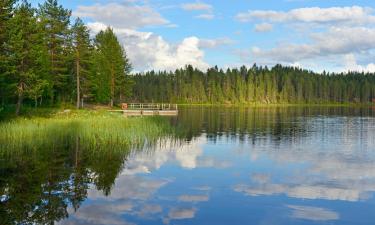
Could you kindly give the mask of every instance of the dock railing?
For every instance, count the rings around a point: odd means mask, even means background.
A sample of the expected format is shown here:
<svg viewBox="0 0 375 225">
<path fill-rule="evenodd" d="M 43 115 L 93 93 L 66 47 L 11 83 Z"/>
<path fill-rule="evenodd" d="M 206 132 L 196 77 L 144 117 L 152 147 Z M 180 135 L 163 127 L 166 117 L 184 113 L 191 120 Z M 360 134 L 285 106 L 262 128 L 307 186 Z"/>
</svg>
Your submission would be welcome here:
<svg viewBox="0 0 375 225">
<path fill-rule="evenodd" d="M 173 104 L 157 103 L 127 103 L 127 107 L 126 110 L 157 110 L 161 111 L 178 110 L 178 108 L 177 104 Z"/>
</svg>

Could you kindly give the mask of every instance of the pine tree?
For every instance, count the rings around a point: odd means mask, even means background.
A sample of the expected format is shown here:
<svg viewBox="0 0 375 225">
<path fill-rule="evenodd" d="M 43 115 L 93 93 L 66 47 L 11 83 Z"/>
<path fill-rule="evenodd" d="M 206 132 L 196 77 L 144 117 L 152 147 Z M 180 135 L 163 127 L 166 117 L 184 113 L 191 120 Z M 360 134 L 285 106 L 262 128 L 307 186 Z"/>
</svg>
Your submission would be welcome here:
<svg viewBox="0 0 375 225">
<path fill-rule="evenodd" d="M 42 66 L 41 61 L 43 60 L 43 56 L 46 52 L 40 47 L 42 44 L 42 37 L 38 28 L 39 26 L 35 15 L 35 11 L 27 1 L 23 0 L 21 4 L 16 8 L 14 16 L 11 20 L 10 39 L 9 43 L 10 55 L 10 62 L 13 68 L 11 75 L 15 90 L 14 92 L 17 93 L 17 101 L 16 114 L 19 114 L 22 104 L 24 98 L 32 96 L 34 98 L 48 85 L 42 78 Z"/>
<path fill-rule="evenodd" d="M 88 28 L 84 25 L 83 21 L 79 18 L 77 18 L 74 25 L 72 29 L 73 37 L 74 60 L 75 62 L 76 87 L 76 108 L 80 108 L 82 98 L 84 94 L 88 95 L 90 83 L 89 82 L 89 76 L 90 68 L 92 65 L 91 57 L 92 51 L 92 47 L 90 41 L 90 36 Z M 85 91 L 82 96 L 82 90 Z"/>
<path fill-rule="evenodd" d="M 47 0 L 44 4 L 39 6 L 39 19 L 43 25 L 46 44 L 49 53 L 48 60 L 49 63 L 48 68 L 50 77 L 53 87 L 51 95 L 52 100 L 65 100 L 65 99 L 69 93 L 69 80 L 70 76 L 69 65 L 71 45 L 69 25 L 70 21 L 71 11 L 64 8 L 59 4 L 57 0 Z"/>
<path fill-rule="evenodd" d="M 9 30 L 10 26 L 9 22 L 13 15 L 13 7 L 16 1 L 17 0 L 1 0 L 0 3 L 0 91 L 1 105 L 4 105 L 7 98 L 9 94 L 9 90 L 10 88 L 8 84 L 9 83 L 8 76 L 11 69 L 9 66 L 9 57 L 8 59 L 9 53 L 8 45 L 9 39 Z"/>
</svg>

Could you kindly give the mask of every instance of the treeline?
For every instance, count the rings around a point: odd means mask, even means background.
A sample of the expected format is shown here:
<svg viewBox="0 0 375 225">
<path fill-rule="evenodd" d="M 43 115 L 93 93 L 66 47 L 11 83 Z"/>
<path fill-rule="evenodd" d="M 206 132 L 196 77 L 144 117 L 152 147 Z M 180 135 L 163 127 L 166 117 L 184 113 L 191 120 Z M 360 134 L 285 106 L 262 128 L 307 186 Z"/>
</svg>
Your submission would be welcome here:
<svg viewBox="0 0 375 225">
<path fill-rule="evenodd" d="M 19 1 L 15 0 L 0 0 L 0 111 L 3 106 L 16 103 L 16 114 L 20 112 L 22 104 L 26 102 L 37 107 L 43 105 L 54 105 L 62 103 L 75 104 L 80 107 L 82 99 L 89 101 L 101 103 L 107 103 L 113 106 L 114 102 L 120 101 L 131 92 L 127 88 L 131 81 L 127 77 L 131 67 L 124 51 L 112 29 L 108 28 L 98 33 L 95 38 L 91 39 L 89 30 L 79 17 L 72 23 L 71 18 L 71 11 L 60 5 L 57 0 L 47 0 L 37 8 L 33 8 L 26 0 Z"/>
<path fill-rule="evenodd" d="M 375 74 L 371 73 L 360 73 L 354 72 L 334 74 L 336 73 L 325 73 L 320 74 L 310 71 L 292 67 L 285 67 L 278 65 L 272 68 L 254 66 L 250 68 L 244 66 L 239 69 L 229 69 L 224 71 L 216 67 L 208 69 L 205 73 L 191 66 L 171 72 L 155 72 L 153 71 L 142 74 L 138 74 L 133 77 L 135 84 L 133 88 L 133 101 L 146 102 L 202 103 L 261 103 L 265 104 L 276 103 L 317 104 L 340 103 L 375 103 Z"/>
</svg>

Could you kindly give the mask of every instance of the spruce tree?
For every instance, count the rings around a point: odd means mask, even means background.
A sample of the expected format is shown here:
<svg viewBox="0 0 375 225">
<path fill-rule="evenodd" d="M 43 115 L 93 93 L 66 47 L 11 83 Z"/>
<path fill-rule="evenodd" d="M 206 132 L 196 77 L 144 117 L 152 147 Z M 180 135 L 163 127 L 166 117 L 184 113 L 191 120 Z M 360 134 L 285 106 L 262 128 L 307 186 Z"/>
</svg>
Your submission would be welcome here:
<svg viewBox="0 0 375 225">
<path fill-rule="evenodd" d="M 116 36 L 111 28 L 108 28 L 104 31 L 102 31 L 97 34 L 95 39 L 96 57 L 96 66 L 101 68 L 97 70 L 97 78 L 96 80 L 102 83 L 97 85 L 98 91 L 103 98 L 101 99 L 103 100 L 107 98 L 110 102 L 109 105 L 113 108 L 116 96 L 120 99 L 123 94 L 126 94 L 126 88 L 130 83 L 127 79 L 126 75 L 130 72 L 131 66 L 127 58 L 124 50 L 118 40 Z"/>
</svg>

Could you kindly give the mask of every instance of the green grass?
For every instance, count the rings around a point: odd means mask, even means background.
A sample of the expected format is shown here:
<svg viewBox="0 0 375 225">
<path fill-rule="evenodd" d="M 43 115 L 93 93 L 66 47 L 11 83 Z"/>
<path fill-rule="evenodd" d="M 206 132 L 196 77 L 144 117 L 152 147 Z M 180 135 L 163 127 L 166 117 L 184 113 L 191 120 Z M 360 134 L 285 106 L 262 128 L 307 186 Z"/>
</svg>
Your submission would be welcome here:
<svg viewBox="0 0 375 225">
<path fill-rule="evenodd" d="M 121 113 L 111 113 L 104 111 L 85 111 L 87 110 L 57 111 L 53 110 L 53 113 L 48 116 L 39 117 L 23 117 L 0 123 L 0 152 L 12 153 L 22 150 L 37 150 L 43 148 L 57 148 L 74 146 L 78 139 L 81 148 L 92 150 L 97 150 L 108 149 L 115 150 L 128 149 L 132 146 L 144 144 L 147 141 L 151 141 L 170 134 L 172 130 L 168 122 L 165 118 L 153 117 L 144 117 L 124 118 Z"/>
</svg>

